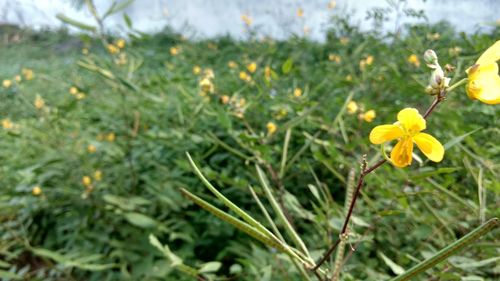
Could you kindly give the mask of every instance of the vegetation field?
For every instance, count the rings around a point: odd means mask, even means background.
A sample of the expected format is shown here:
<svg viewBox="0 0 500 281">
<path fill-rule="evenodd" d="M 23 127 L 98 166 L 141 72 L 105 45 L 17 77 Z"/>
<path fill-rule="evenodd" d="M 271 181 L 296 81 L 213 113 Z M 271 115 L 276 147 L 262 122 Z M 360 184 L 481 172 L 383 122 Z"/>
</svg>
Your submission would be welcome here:
<svg viewBox="0 0 500 281">
<path fill-rule="evenodd" d="M 495 217 L 500 216 L 499 148 L 499 107 L 468 98 L 464 84 L 450 90 L 427 119 L 425 132 L 439 140 L 445 148 L 443 161 L 432 162 L 415 146 L 412 165 L 403 168 L 387 163 L 365 177 L 347 231 L 338 248 L 316 272 L 311 268 L 338 238 L 365 158 L 368 167 L 389 156 L 397 141 L 387 142 L 383 148 L 370 142 L 369 134 L 376 125 L 393 124 L 402 108 L 416 108 L 422 115 L 437 97 L 429 94 L 428 81 L 436 78 L 425 50 L 435 50 L 450 86 L 468 76 L 465 72 L 500 36 L 499 26 L 489 33 L 458 33 L 448 24 L 406 26 L 398 35 L 361 30 L 343 17 L 335 17 L 329 27 L 326 42 L 314 42 L 299 34 L 283 41 L 263 38 L 250 26 L 247 41 L 224 37 L 213 39 L 188 39 L 168 29 L 149 36 L 132 30 L 127 36 L 70 34 L 66 31 L 36 31 L 0 25 L 0 122 L 0 280 L 326 280 L 388 280 L 398 276 L 489 221 L 488 231 L 483 230 L 460 248 L 410 280 L 500 280 L 500 242 Z M 221 197 L 217 190 L 266 229 L 261 229 Z M 200 173 L 218 190 L 206 188 Z M 280 242 L 271 239 L 266 230 L 272 232 Z"/>
</svg>

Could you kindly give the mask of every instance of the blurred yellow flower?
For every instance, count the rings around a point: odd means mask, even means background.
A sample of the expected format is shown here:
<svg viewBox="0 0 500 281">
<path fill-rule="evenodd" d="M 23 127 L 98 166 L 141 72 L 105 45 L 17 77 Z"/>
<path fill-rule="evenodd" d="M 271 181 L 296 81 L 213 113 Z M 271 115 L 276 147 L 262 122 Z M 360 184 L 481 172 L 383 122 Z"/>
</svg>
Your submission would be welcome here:
<svg viewBox="0 0 500 281">
<path fill-rule="evenodd" d="M 2 127 L 7 130 L 13 129 L 14 125 L 11 121 L 11 120 L 7 118 L 2 120 Z"/>
<path fill-rule="evenodd" d="M 414 66 L 418 67 L 420 66 L 420 62 L 418 57 L 416 56 L 418 55 L 412 54 L 407 58 L 409 59 L 407 59 L 409 63 L 413 64 Z"/>
<path fill-rule="evenodd" d="M 39 95 L 37 95 L 34 102 L 34 105 L 36 109 L 41 109 L 45 106 L 45 102 L 43 98 Z"/>
<path fill-rule="evenodd" d="M 228 63 L 228 67 L 232 69 L 238 68 L 237 67 L 237 63 L 233 61 L 229 61 Z"/>
<path fill-rule="evenodd" d="M 119 52 L 119 48 L 112 44 L 108 44 L 107 47 L 107 51 L 111 54 L 113 55 L 118 53 Z"/>
<path fill-rule="evenodd" d="M 353 79 L 352 75 L 348 74 L 345 78 L 347 82 L 348 81 L 349 82 L 353 80 Z"/>
<path fill-rule="evenodd" d="M 499 70 L 497 62 L 500 58 L 500 40 L 499 40 L 486 50 L 479 58 L 473 66 L 469 67 L 466 71 L 468 78 L 468 83 L 466 86 L 467 95 L 472 99 L 476 99 L 487 104 L 500 104 L 500 81 Z"/>
<path fill-rule="evenodd" d="M 302 95 L 302 91 L 301 89 L 297 87 L 297 88 L 294 89 L 293 93 L 295 97 L 301 97 Z"/>
<path fill-rule="evenodd" d="M 199 83 L 200 88 L 203 93 L 213 93 L 214 91 L 214 85 L 210 79 L 205 77 L 206 78 L 201 79 Z"/>
<path fill-rule="evenodd" d="M 264 69 L 264 76 L 267 81 L 270 81 L 271 79 L 272 71 L 271 73 L 271 68 L 268 66 L 267 65 Z"/>
<path fill-rule="evenodd" d="M 428 39 L 431 40 L 435 41 L 440 39 L 440 33 L 436 32 L 437 33 L 431 33 L 427 34 Z"/>
<path fill-rule="evenodd" d="M 450 56 L 457 56 L 462 52 L 462 48 L 461 48 L 457 46 L 454 47 L 449 49 L 449 52 Z"/>
<path fill-rule="evenodd" d="M 349 114 L 353 114 L 357 112 L 358 110 L 358 106 L 356 102 L 354 101 L 350 101 L 347 105 L 347 110 Z"/>
<path fill-rule="evenodd" d="M 2 86 L 7 89 L 8 87 L 9 89 L 12 85 L 12 81 L 8 79 L 5 79 L 4 81 L 3 79 Z"/>
<path fill-rule="evenodd" d="M 25 80 L 29 80 L 28 81 L 33 79 L 34 77 L 34 73 L 32 69 L 27 68 L 23 68 L 21 71 L 22 75 L 24 76 Z"/>
<path fill-rule="evenodd" d="M 277 130 L 277 125 L 273 122 L 268 122 L 266 125 L 268 135 L 270 135 L 274 134 Z"/>
<path fill-rule="evenodd" d="M 84 55 L 88 55 L 89 53 L 89 52 L 88 48 L 83 48 L 82 51 L 83 56 Z"/>
<path fill-rule="evenodd" d="M 255 72 L 257 68 L 257 64 L 254 62 L 252 62 L 247 65 L 247 69 L 250 73 L 254 73 Z"/>
<path fill-rule="evenodd" d="M 343 45 L 347 45 L 349 43 L 350 39 L 347 37 L 341 37 L 340 39 L 340 43 Z"/>
<path fill-rule="evenodd" d="M 241 19 L 245 24 L 246 26 L 250 26 L 252 23 L 252 19 L 249 15 L 243 14 L 242 16 L 241 14 Z"/>
<path fill-rule="evenodd" d="M 201 67 L 197 65 L 196 64 L 193 68 L 193 74 L 197 75 L 201 73 Z"/>
<path fill-rule="evenodd" d="M 38 196 L 42 194 L 42 190 L 40 186 L 34 186 L 32 189 L 32 193 L 34 196 Z"/>
<path fill-rule="evenodd" d="M 247 73 L 245 71 L 241 71 L 239 74 L 239 78 L 244 81 L 249 82 L 251 81 L 251 76 Z"/>
<path fill-rule="evenodd" d="M 225 95 L 221 96 L 221 103 L 224 104 L 228 104 L 230 100 L 229 96 L 228 95 Z"/>
<path fill-rule="evenodd" d="M 203 77 L 206 78 L 210 79 L 214 79 L 215 77 L 214 71 L 210 68 L 208 68 L 203 71 Z"/>
<path fill-rule="evenodd" d="M 78 92 L 76 95 L 76 99 L 81 100 L 85 98 L 86 97 L 85 93 Z"/>
<path fill-rule="evenodd" d="M 82 184 L 87 187 L 91 185 L 92 183 L 92 181 L 90 177 L 88 176 L 84 176 L 82 179 Z"/>
<path fill-rule="evenodd" d="M 337 1 L 333 0 L 329 2 L 328 5 L 328 9 L 332 10 L 333 9 L 335 8 L 337 3 L 335 2 Z"/>
<path fill-rule="evenodd" d="M 301 17 L 300 18 L 304 16 L 304 12 L 302 8 L 298 8 L 297 11 L 297 17 Z"/>
<path fill-rule="evenodd" d="M 367 56 L 365 60 L 367 65 L 371 65 L 373 63 L 374 59 L 375 58 L 371 55 L 370 55 L 368 56 Z"/>
<path fill-rule="evenodd" d="M 330 62 L 331 61 L 336 62 L 336 63 L 340 63 L 341 61 L 341 60 L 340 56 L 333 54 L 329 54 L 328 58 Z"/>
<path fill-rule="evenodd" d="M 125 48 L 126 42 L 124 39 L 121 38 L 116 41 L 116 46 L 120 49 L 121 49 Z"/>
<path fill-rule="evenodd" d="M 78 89 L 75 87 L 70 87 L 69 92 L 71 93 L 69 94 L 76 95 L 78 93 Z"/>
<path fill-rule="evenodd" d="M 412 163 L 413 142 L 415 143 L 422 152 L 432 161 L 439 162 L 443 159 L 444 153 L 444 148 L 440 142 L 431 135 L 420 132 L 426 129 L 426 121 L 419 113 L 417 109 L 411 108 L 405 108 L 399 112 L 397 116 L 398 122 L 391 125 L 379 125 L 372 129 L 369 138 L 373 144 L 380 144 L 397 139 L 398 142 L 392 151 L 390 157 L 392 164 L 398 167 L 406 167 Z"/>
<path fill-rule="evenodd" d="M 18 83 L 22 81 L 22 79 L 20 75 L 16 75 L 14 79 L 14 80 Z"/>
<path fill-rule="evenodd" d="M 106 140 L 109 142 L 111 142 L 115 141 L 116 136 L 115 133 L 111 132 L 112 133 L 108 133 L 106 136 Z"/>
<path fill-rule="evenodd" d="M 170 50 L 170 54 L 173 56 L 175 56 L 179 54 L 180 52 L 180 48 L 178 47 L 171 47 Z"/>
<path fill-rule="evenodd" d="M 370 123 L 371 122 L 375 119 L 376 115 L 376 114 L 375 110 L 369 110 L 366 112 L 361 114 L 361 119 L 362 119 L 366 122 Z"/>
<path fill-rule="evenodd" d="M 94 173 L 94 179 L 97 181 L 101 181 L 102 179 L 102 172 L 100 170 L 96 170 Z"/>
<path fill-rule="evenodd" d="M 94 145 L 90 144 L 87 146 L 87 151 L 90 153 L 95 153 L 97 149 L 96 148 Z"/>
<path fill-rule="evenodd" d="M 120 65 L 125 65 L 127 62 L 127 57 L 126 53 L 120 53 L 118 57 L 114 60 L 115 64 Z"/>
</svg>

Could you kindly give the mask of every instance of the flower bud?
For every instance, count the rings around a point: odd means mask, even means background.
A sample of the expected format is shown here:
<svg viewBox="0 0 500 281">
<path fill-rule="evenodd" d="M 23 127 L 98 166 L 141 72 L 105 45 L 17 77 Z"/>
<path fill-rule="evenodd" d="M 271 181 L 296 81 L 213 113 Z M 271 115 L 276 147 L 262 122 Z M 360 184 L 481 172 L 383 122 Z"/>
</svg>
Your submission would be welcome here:
<svg viewBox="0 0 500 281">
<path fill-rule="evenodd" d="M 437 65 L 438 59 L 437 55 L 434 50 L 428 49 L 424 54 L 424 61 L 429 65 Z"/>
<path fill-rule="evenodd" d="M 444 78 L 444 72 L 441 67 L 437 66 L 432 73 L 430 77 L 429 84 L 430 86 L 434 88 L 438 88 L 442 83 Z"/>
</svg>

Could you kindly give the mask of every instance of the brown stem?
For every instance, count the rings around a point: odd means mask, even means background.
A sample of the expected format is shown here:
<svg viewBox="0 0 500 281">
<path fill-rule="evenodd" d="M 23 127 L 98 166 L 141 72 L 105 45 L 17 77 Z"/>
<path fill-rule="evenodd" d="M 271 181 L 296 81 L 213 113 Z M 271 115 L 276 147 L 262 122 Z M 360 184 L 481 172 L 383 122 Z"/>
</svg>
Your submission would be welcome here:
<svg viewBox="0 0 500 281">
<path fill-rule="evenodd" d="M 363 185 L 365 176 L 372 172 L 387 162 L 387 160 L 383 159 L 376 163 L 372 166 L 368 168 L 363 167 L 359 177 L 353 199 L 349 207 L 349 209 L 339 236 L 336 241 L 327 251 L 323 256 L 316 264 L 316 266 L 311 270 L 315 271 L 327 260 L 336 248 L 340 241 L 340 237 L 345 236 L 348 224 L 352 215 L 353 210 L 361 189 Z M 423 116 L 426 119 L 432 113 L 439 103 L 443 101 L 446 95 L 446 91 L 444 88 L 436 97 Z"/>
</svg>

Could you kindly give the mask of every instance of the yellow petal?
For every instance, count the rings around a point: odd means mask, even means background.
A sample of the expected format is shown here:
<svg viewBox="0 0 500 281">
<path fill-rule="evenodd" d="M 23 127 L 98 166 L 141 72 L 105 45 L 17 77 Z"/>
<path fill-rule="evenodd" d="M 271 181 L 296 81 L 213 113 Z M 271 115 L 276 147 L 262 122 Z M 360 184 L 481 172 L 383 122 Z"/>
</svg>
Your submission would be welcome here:
<svg viewBox="0 0 500 281">
<path fill-rule="evenodd" d="M 430 160 L 435 162 L 439 162 L 443 159 L 444 153 L 444 148 L 440 142 L 437 139 L 430 135 L 425 133 L 419 133 L 413 137 L 414 142 L 416 143 L 418 147 Z"/>
<path fill-rule="evenodd" d="M 369 138 L 370 142 L 374 144 L 379 144 L 399 138 L 403 135 L 403 131 L 399 126 L 393 125 L 379 125 L 372 129 L 370 133 Z"/>
<path fill-rule="evenodd" d="M 489 64 L 497 61 L 500 60 L 500 40 L 498 40 L 498 41 L 486 50 L 480 57 L 477 61 L 476 64 L 482 65 L 485 64 Z"/>
<path fill-rule="evenodd" d="M 397 118 L 398 120 L 410 134 L 416 133 L 421 131 L 425 129 L 426 127 L 426 122 L 424 118 L 420 114 L 417 109 L 413 108 L 405 108 L 398 113 Z"/>
<path fill-rule="evenodd" d="M 466 87 L 466 91 L 468 96 L 473 99 L 477 99 L 484 103 L 491 104 L 500 104 L 500 78 L 498 74 L 498 67 L 497 63 L 491 63 L 489 64 L 477 65 L 470 68 L 467 72 L 469 76 L 469 81 Z"/>
<path fill-rule="evenodd" d="M 413 143 L 411 138 L 410 137 L 406 137 L 406 138 L 401 139 L 396 145 L 391 152 L 391 161 L 395 167 L 405 167 L 411 164 L 412 163 L 412 159 Z"/>
</svg>

